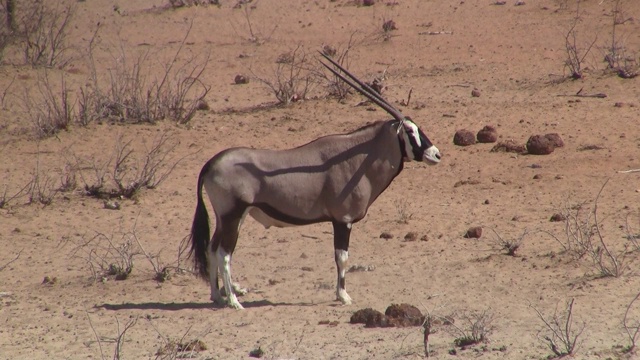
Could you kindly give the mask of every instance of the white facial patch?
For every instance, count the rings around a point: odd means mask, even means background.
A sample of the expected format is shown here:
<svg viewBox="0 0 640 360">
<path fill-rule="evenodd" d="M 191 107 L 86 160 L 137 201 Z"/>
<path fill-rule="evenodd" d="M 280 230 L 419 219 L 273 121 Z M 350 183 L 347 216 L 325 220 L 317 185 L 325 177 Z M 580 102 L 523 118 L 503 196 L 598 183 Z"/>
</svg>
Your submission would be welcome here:
<svg viewBox="0 0 640 360">
<path fill-rule="evenodd" d="M 421 144 L 421 141 L 417 125 L 411 121 L 405 119 L 403 123 L 404 132 L 403 130 L 405 153 L 409 160 L 414 160 L 414 154 L 413 149 L 414 145 L 420 148 Z"/>
<path fill-rule="evenodd" d="M 432 146 L 425 150 L 424 157 L 425 162 L 432 164 L 436 164 L 440 162 L 440 153 L 438 148 L 434 146 Z"/>
</svg>

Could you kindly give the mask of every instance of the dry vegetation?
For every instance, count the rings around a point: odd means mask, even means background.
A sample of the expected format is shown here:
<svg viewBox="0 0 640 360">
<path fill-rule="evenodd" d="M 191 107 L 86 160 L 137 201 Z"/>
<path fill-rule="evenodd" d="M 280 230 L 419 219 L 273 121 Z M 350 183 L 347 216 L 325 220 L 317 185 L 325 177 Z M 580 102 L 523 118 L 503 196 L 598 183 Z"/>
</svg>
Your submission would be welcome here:
<svg viewBox="0 0 640 360">
<path fill-rule="evenodd" d="M 640 337 L 638 262 L 640 255 L 640 215 L 637 210 L 640 131 L 637 125 L 640 60 L 640 5 L 633 0 L 546 0 L 528 4 L 459 2 L 453 7 L 415 0 L 366 2 L 344 0 L 283 4 L 276 1 L 147 1 L 117 4 L 111 1 L 0 1 L 0 247 L 0 323 L 5 323 L 0 347 L 10 358 L 237 358 L 249 356 L 273 358 L 406 358 L 433 357 L 539 358 L 634 359 Z M 334 273 L 327 226 L 265 231 L 251 220 L 241 235 L 234 270 L 250 289 L 243 314 L 209 305 L 208 285 L 194 278 L 186 255 L 197 171 L 214 153 L 232 146 L 291 148 L 326 134 L 348 131 L 384 117 L 318 64 L 318 50 L 372 83 L 384 80 L 385 96 L 418 122 L 445 155 L 442 166 L 432 168 L 410 163 L 355 231 L 351 257 L 371 265 L 348 272 L 349 291 L 357 301 L 353 307 L 335 307 L 332 298 Z M 501 142 L 527 138 L 531 133 L 560 132 L 569 144 L 547 156 L 494 152 L 480 143 L 466 149 L 449 144 L 456 129 L 477 126 L 496 122 Z M 427 311 L 420 331 L 396 328 L 369 329 L 346 323 L 354 310 L 397 302 L 420 303 L 436 290 L 447 294 L 446 304 Z M 479 223 L 490 224 L 494 237 L 463 238 L 464 229 Z M 404 233 L 425 234 L 422 241 L 398 241 Z M 252 74 L 243 81 L 229 81 L 245 70 Z M 550 212 L 560 214 L 562 221 L 548 222 Z"/>
</svg>

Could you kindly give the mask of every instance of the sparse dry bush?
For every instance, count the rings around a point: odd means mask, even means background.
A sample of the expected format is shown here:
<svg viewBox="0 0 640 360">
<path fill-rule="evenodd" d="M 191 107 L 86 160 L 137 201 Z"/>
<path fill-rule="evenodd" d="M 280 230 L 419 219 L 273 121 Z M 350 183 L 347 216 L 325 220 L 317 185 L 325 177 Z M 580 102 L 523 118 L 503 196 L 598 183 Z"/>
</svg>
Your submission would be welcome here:
<svg viewBox="0 0 640 360">
<path fill-rule="evenodd" d="M 603 47 L 604 51 L 604 60 L 607 64 L 608 69 L 615 71 L 621 78 L 632 78 L 638 76 L 639 60 L 634 56 L 629 54 L 624 43 L 624 34 L 620 34 L 619 27 L 630 21 L 633 22 L 633 17 L 629 16 L 625 9 L 626 4 L 624 0 L 614 0 L 612 3 L 611 16 L 612 22 L 610 43 Z"/>
<path fill-rule="evenodd" d="M 31 182 L 29 182 L 19 190 L 14 193 L 10 194 L 8 193 L 9 189 L 9 185 L 5 185 L 3 191 L 0 195 L 0 209 L 3 209 L 9 207 L 13 201 L 24 195 L 27 190 L 31 187 Z"/>
<path fill-rule="evenodd" d="M 517 256 L 517 252 L 521 247 L 524 241 L 524 238 L 528 235 L 528 231 L 524 230 L 520 237 L 516 238 L 510 238 L 506 239 L 500 236 L 496 230 L 492 229 L 496 237 L 494 241 L 495 246 L 501 251 L 505 251 L 507 255 L 512 256 Z"/>
<path fill-rule="evenodd" d="M 109 341 L 114 343 L 115 345 L 112 358 L 114 360 L 120 360 L 126 358 L 123 356 L 122 347 L 125 342 L 125 338 L 127 331 L 134 327 L 137 323 L 138 317 L 133 318 L 126 323 L 122 329 L 120 327 L 120 323 L 117 317 L 115 317 L 116 323 L 117 324 L 116 337 L 112 338 L 107 338 Z M 87 313 L 87 318 L 90 326 L 93 332 L 99 347 L 100 355 L 100 359 L 103 360 L 109 359 L 104 354 L 102 343 L 103 344 L 105 337 L 99 336 L 95 328 L 94 327 L 88 312 Z"/>
<path fill-rule="evenodd" d="M 250 70 L 255 78 L 260 82 L 267 86 L 273 93 L 280 104 L 287 105 L 293 102 L 306 99 L 308 93 L 319 83 L 318 72 L 310 63 L 308 55 L 302 46 L 298 46 L 292 51 L 280 55 L 276 61 L 276 66 L 273 77 L 267 78 L 259 76 L 252 70 Z"/>
<path fill-rule="evenodd" d="M 623 320 L 623 326 L 628 337 L 629 341 L 629 345 L 624 349 L 626 353 L 635 353 L 637 343 L 640 338 L 640 319 L 631 319 L 629 314 L 635 303 L 640 297 L 640 293 L 638 292 L 632 300 L 628 305 L 625 312 Z"/>
<path fill-rule="evenodd" d="M 538 339 L 545 343 L 554 354 L 557 357 L 571 356 L 575 354 L 580 344 L 579 338 L 582 334 L 586 326 L 584 322 L 579 325 L 577 329 L 574 326 L 573 312 L 574 298 L 566 302 L 566 308 L 560 313 L 558 313 L 558 308 L 555 309 L 553 315 L 546 317 L 537 309 L 531 305 L 529 305 L 536 313 L 539 318 L 544 324 L 544 328 L 539 331 L 538 335 Z"/>
<path fill-rule="evenodd" d="M 463 312 L 459 317 L 463 324 L 457 325 L 452 321 L 449 330 L 455 338 L 454 341 L 454 345 L 461 347 L 478 344 L 489 341 L 489 336 L 492 332 L 494 328 L 492 324 L 494 316 L 490 309 L 487 309 L 480 312 Z"/>
<path fill-rule="evenodd" d="M 26 113 L 33 125 L 36 137 L 41 138 L 45 138 L 56 135 L 60 131 L 69 129 L 73 122 L 74 118 L 74 108 L 73 103 L 69 96 L 64 77 L 62 74 L 59 91 L 51 82 L 47 70 L 38 76 L 37 86 L 35 97 L 30 94 L 27 88 L 22 100 Z"/>
<path fill-rule="evenodd" d="M 56 1 L 34 0 L 32 1 L 5 1 L 2 8 L 5 15 L 5 21 L 0 28 L 0 52 L 9 45 L 15 45 L 22 54 L 25 63 L 33 66 L 64 67 L 70 60 L 69 52 L 71 48 L 67 41 L 70 21 L 73 16 L 75 8 L 72 4 L 64 5 Z"/>
<path fill-rule="evenodd" d="M 149 70 L 150 66 L 149 53 L 143 53 L 130 62 L 127 52 L 122 49 L 120 56 L 116 57 L 114 65 L 109 71 L 109 76 L 107 86 L 103 87 L 97 77 L 95 69 L 96 63 L 91 64 L 93 69 L 92 84 L 80 90 L 78 120 L 79 124 L 87 124 L 96 119 L 105 118 L 131 123 L 154 123 L 161 120 L 168 119 L 180 124 L 187 124 L 194 116 L 198 105 L 207 95 L 209 87 L 202 83 L 201 79 L 209 60 L 208 56 L 199 62 L 195 58 L 179 63 L 179 57 L 189 33 L 190 28 L 178 49 L 169 63 L 164 65 L 164 70 L 159 78 L 152 77 Z"/>
<path fill-rule="evenodd" d="M 582 20 L 580 6 L 581 0 L 577 0 L 576 5 L 576 13 L 574 17 L 570 28 L 565 35 L 565 49 L 567 57 L 565 61 L 565 69 L 568 69 L 570 73 L 570 77 L 575 80 L 583 78 L 585 67 L 585 62 L 589 54 L 597 40 L 597 36 L 595 36 L 594 40 L 583 47 L 580 40 L 578 40 L 578 26 Z"/>
<path fill-rule="evenodd" d="M 619 277 L 628 272 L 630 268 L 628 263 L 630 243 L 619 244 L 610 244 L 607 238 L 613 235 L 602 232 L 603 225 L 598 218 L 598 201 L 609 179 L 607 179 L 600 189 L 594 201 L 593 207 L 585 203 L 566 208 L 563 214 L 565 218 L 565 235 L 563 240 L 548 232 L 563 248 L 563 250 L 573 256 L 575 260 L 579 260 L 586 256 L 590 258 L 592 266 L 597 272 L 598 276 L 605 277 Z"/>
<path fill-rule="evenodd" d="M 271 31 L 266 35 L 263 36 L 263 32 L 256 27 L 252 20 L 252 14 L 258 7 L 258 1 L 253 2 L 253 0 L 238 0 L 233 8 L 236 9 L 242 10 L 244 19 L 247 27 L 247 32 L 243 37 L 237 30 L 233 22 L 229 22 L 237 35 L 244 38 L 255 45 L 261 45 L 270 40 L 274 32 L 278 29 L 278 24 L 275 24 Z"/>
<path fill-rule="evenodd" d="M 333 74 L 328 75 L 322 70 L 319 74 L 319 78 L 321 79 L 325 86 L 329 95 L 340 100 L 345 99 L 348 95 L 352 93 L 351 87 L 347 83 L 340 79 L 337 75 Z M 351 34 L 349 41 L 344 49 L 339 48 L 335 48 L 329 45 L 324 45 L 321 51 L 323 54 L 332 58 L 343 67 L 348 70 L 349 66 L 349 54 L 357 45 L 357 41 L 355 40 L 356 32 Z"/>
<path fill-rule="evenodd" d="M 153 189 L 160 185 L 172 172 L 179 162 L 191 154 L 176 159 L 173 154 L 178 142 L 172 140 L 170 133 L 164 132 L 154 140 L 150 147 L 146 147 L 143 153 L 136 153 L 132 145 L 135 139 L 125 141 L 122 136 L 117 139 L 113 155 L 107 159 L 100 160 L 92 159 L 90 167 L 93 172 L 92 176 L 85 176 L 82 172 L 78 173 L 84 185 L 84 190 L 86 195 L 104 199 L 124 197 L 130 199 L 135 198 L 144 189 Z M 82 168 L 83 161 L 75 157 L 73 168 Z"/>
<path fill-rule="evenodd" d="M 109 279 L 120 280 L 126 280 L 133 270 L 134 264 L 134 258 L 141 253 L 136 243 L 135 228 L 132 232 L 115 232 L 108 235 L 103 233 L 98 232 L 88 240 L 84 240 L 73 248 L 70 256 L 80 258 L 88 264 L 94 282 L 105 281 Z"/>
<path fill-rule="evenodd" d="M 398 199 L 394 201 L 394 205 L 396 209 L 398 216 L 397 222 L 401 224 L 408 224 L 411 219 L 412 219 L 414 214 L 409 212 L 409 207 L 410 207 L 405 199 Z"/>
</svg>

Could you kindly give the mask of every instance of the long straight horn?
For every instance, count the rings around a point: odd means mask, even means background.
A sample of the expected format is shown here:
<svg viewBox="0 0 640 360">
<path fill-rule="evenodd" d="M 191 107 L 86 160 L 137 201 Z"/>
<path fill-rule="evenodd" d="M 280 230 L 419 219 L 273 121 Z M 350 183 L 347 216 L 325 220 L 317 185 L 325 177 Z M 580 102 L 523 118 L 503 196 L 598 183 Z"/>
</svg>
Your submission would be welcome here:
<svg viewBox="0 0 640 360">
<path fill-rule="evenodd" d="M 337 76 L 353 88 L 385 110 L 397 120 L 403 122 L 405 116 L 399 111 L 392 106 L 381 96 L 369 86 L 358 79 L 336 62 L 325 54 L 321 53 L 321 55 L 331 62 L 335 66 L 349 76 L 349 78 L 347 78 L 322 61 L 319 62 Z"/>
</svg>

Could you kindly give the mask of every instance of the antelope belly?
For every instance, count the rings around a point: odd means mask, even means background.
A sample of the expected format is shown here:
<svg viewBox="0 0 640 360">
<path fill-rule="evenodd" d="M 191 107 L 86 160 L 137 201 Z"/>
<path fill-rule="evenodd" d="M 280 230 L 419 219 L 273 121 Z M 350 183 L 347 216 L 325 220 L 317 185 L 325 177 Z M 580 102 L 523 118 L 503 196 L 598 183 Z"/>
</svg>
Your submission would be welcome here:
<svg viewBox="0 0 640 360">
<path fill-rule="evenodd" d="M 267 229 L 272 226 L 281 228 L 284 227 L 296 226 L 296 224 L 287 223 L 283 221 L 271 217 L 264 212 L 260 209 L 256 207 L 252 207 L 249 211 L 249 215 L 264 226 Z"/>
</svg>

